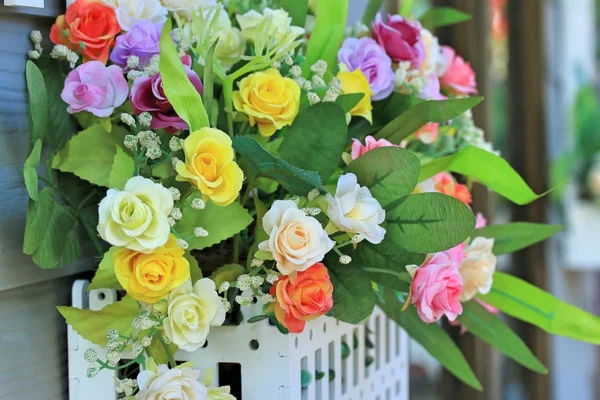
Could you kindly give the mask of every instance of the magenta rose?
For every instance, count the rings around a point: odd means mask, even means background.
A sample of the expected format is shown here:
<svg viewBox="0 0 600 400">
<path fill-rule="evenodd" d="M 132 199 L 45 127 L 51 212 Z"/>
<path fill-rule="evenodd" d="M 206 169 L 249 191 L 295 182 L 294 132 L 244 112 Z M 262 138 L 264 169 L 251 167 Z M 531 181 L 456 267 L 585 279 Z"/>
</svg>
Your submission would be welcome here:
<svg viewBox="0 0 600 400">
<path fill-rule="evenodd" d="M 388 15 L 388 22 L 384 22 L 380 13 L 378 13 L 375 20 L 372 25 L 373 38 L 383 47 L 390 58 L 395 62 L 410 61 L 414 67 L 418 68 L 425 55 L 424 45 L 421 40 L 421 24 L 417 21 L 407 21 L 405 18 L 398 15 Z"/>
<path fill-rule="evenodd" d="M 446 69 L 441 78 L 440 81 L 442 88 L 453 94 L 460 95 L 473 94 L 477 93 L 477 86 L 475 74 L 470 64 L 461 57 L 457 55 L 454 49 L 448 46 L 442 46 L 442 53 L 445 59 Z"/>
<path fill-rule="evenodd" d="M 127 82 L 123 76 L 123 72 L 119 66 L 114 65 L 107 67 L 102 63 L 98 61 L 91 61 L 82 64 L 74 70 L 70 72 L 65 81 L 61 96 L 62 100 L 69 105 L 67 111 L 72 114 L 83 111 L 87 111 L 98 117 L 107 117 L 111 115 L 115 108 L 123 104 L 127 98 L 129 88 Z"/>
<path fill-rule="evenodd" d="M 422 265 L 416 272 L 411 286 L 412 298 L 412 303 L 416 306 L 419 317 L 426 323 L 432 323 L 437 321 L 445 314 L 450 321 L 454 321 L 462 312 L 462 306 L 459 300 L 459 297 L 463 290 L 463 281 L 457 266 L 455 264 L 457 260 L 453 260 L 448 253 L 443 252 L 435 254 Z"/>
<path fill-rule="evenodd" d="M 140 77 L 135 80 L 131 89 L 130 99 L 134 113 L 138 115 L 144 112 L 149 112 L 152 116 L 151 129 L 164 129 L 169 133 L 175 133 L 176 131 L 188 129 L 188 125 L 183 119 L 178 116 L 164 92 L 160 73 L 157 73 L 150 77 L 144 76 Z M 188 56 L 181 57 L 187 73 L 188 78 L 199 93 L 202 94 L 203 90 L 203 86 L 201 81 L 197 74 L 190 68 L 192 59 Z"/>
</svg>

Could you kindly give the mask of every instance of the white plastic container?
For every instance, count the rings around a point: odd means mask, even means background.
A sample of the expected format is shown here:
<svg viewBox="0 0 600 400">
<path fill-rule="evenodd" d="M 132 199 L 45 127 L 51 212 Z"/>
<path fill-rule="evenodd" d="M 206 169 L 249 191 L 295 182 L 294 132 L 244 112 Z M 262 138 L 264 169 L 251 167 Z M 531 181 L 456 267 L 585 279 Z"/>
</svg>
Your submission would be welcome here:
<svg viewBox="0 0 600 400">
<path fill-rule="evenodd" d="M 406 333 L 376 308 L 373 314 L 365 324 L 353 326 L 325 316 L 308 323 L 303 333 L 298 335 L 283 335 L 266 320 L 251 324 L 243 323 L 239 326 L 227 326 L 211 328 L 206 347 L 191 353 L 180 351 L 175 355 L 176 361 L 194 361 L 194 368 L 204 371 L 210 367 L 213 372 L 213 386 L 231 385 L 241 387 L 241 400 L 408 400 L 408 338 Z M 87 363 L 82 356 L 88 348 L 95 348 L 99 354 L 104 354 L 104 350 L 84 339 L 69 326 L 69 366 L 70 400 L 104 400 L 117 398 L 114 388 L 113 371 L 103 370 L 94 378 L 86 378 Z M 111 290 L 94 290 L 87 292 L 88 281 L 78 280 L 73 287 L 73 306 L 97 310 L 116 300 L 116 293 Z M 312 378 L 310 383 L 302 389 L 301 380 L 302 370 L 308 371 Z M 247 308 L 244 317 L 258 313 L 258 309 Z M 342 353 L 343 346 L 351 351 L 343 360 Z M 317 372 L 325 373 L 321 379 L 316 379 Z"/>
</svg>

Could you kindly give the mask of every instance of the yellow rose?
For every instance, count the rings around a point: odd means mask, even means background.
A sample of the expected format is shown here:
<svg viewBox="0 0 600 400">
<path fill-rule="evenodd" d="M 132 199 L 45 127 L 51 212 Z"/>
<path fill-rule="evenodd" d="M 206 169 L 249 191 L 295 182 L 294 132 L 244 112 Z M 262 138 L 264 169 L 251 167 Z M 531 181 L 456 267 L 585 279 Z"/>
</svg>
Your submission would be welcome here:
<svg viewBox="0 0 600 400">
<path fill-rule="evenodd" d="M 185 163 L 180 161 L 176 166 L 177 180 L 190 182 L 217 205 L 226 206 L 230 204 L 238 197 L 244 178 L 243 172 L 234 160 L 234 151 L 232 147 L 232 142 L 229 136 L 220 130 L 211 128 L 203 128 L 190 134 L 183 142 L 183 147 L 186 159 Z"/>
<path fill-rule="evenodd" d="M 291 125 L 299 110 L 299 104 L 301 91 L 299 85 L 292 79 L 282 77 L 278 70 L 272 68 L 268 70 L 254 73 L 242 79 L 239 85 L 239 90 L 233 93 L 233 102 L 236 110 L 247 115 L 252 126 L 258 125 L 259 133 L 264 136 L 271 136 L 279 129 L 287 125 Z"/>
<path fill-rule="evenodd" d="M 350 72 L 343 64 L 339 66 L 341 71 L 337 74 L 337 78 L 341 81 L 342 87 L 342 92 L 345 94 L 360 93 L 364 93 L 364 97 L 350 110 L 350 116 L 359 116 L 363 117 L 372 123 L 372 110 L 371 97 L 373 94 L 368 81 L 362 71 L 358 68 Z"/>
<path fill-rule="evenodd" d="M 190 278 L 190 264 L 184 257 L 184 250 L 177 245 L 175 236 L 171 234 L 166 244 L 154 250 L 153 253 L 147 254 L 125 248 L 121 248 L 114 253 L 113 259 L 115 276 L 126 292 L 136 300 L 148 303 L 155 303 L 168 296 L 171 290 L 180 286 Z"/>
</svg>

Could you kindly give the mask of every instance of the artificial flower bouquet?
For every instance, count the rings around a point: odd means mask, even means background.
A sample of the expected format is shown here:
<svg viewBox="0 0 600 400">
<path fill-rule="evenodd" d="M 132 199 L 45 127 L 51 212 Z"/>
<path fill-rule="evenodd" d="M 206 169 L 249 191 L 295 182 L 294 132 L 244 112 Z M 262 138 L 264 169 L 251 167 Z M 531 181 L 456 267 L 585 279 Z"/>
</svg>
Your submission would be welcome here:
<svg viewBox="0 0 600 400">
<path fill-rule="evenodd" d="M 58 307 L 68 323 L 83 337 L 107 348 L 106 354 L 86 353 L 91 378 L 102 369 L 120 369 L 137 362 L 143 370 L 135 379 L 116 380 L 117 392 L 137 399 L 174 398 L 231 398 L 227 388 L 210 388 L 189 365 L 176 366 L 172 355 L 178 350 L 194 352 L 204 344 L 214 326 L 269 320 L 284 334 L 300 334 L 308 321 L 327 315 L 352 324 L 362 323 L 377 305 L 462 381 L 480 390 L 481 386 L 456 345 L 436 322 L 445 316 L 518 362 L 541 373 L 547 370 L 495 313 L 501 311 L 553 333 L 599 343 L 600 320 L 512 276 L 496 271 L 496 257 L 546 239 L 561 227 L 522 223 L 486 227 L 485 217 L 472 213 L 470 185 L 478 182 L 519 205 L 539 198 L 494 150 L 474 124 L 469 110 L 479 102 L 474 71 L 452 48 L 440 46 L 432 31 L 437 25 L 464 22 L 469 17 L 453 9 L 432 9 L 417 19 L 405 8 L 402 16 L 376 13 L 381 1 L 371 1 L 361 22 L 346 30 L 348 0 L 328 0 L 309 5 L 306 0 L 257 1 L 201 2 L 162 0 L 75 0 L 53 25 L 50 36 L 55 46 L 46 56 L 39 31 L 31 34 L 34 45 L 26 70 L 30 100 L 31 150 L 23 172 L 30 197 L 23 250 L 42 268 L 62 267 L 95 250 L 101 261 L 89 288 L 112 288 L 123 294 L 121 300 L 97 311 Z M 240 308 L 261 302 L 263 312 L 243 322 Z M 118 363 L 126 350 L 134 359 L 124 365 Z M 45 164 L 45 176 L 38 175 L 39 163 Z"/>
</svg>

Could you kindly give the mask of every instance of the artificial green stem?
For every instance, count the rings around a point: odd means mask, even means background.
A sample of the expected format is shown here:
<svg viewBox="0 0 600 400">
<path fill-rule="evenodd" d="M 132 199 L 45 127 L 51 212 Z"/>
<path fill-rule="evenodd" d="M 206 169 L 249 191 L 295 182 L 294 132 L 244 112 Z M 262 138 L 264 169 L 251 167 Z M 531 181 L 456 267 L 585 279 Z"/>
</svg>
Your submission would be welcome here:
<svg viewBox="0 0 600 400">
<path fill-rule="evenodd" d="M 164 342 L 163 338 L 159 338 L 159 340 L 165 351 L 167 355 L 167 358 L 171 367 L 171 368 L 175 368 L 177 365 L 173 355 L 170 350 L 166 343 Z"/>
<path fill-rule="evenodd" d="M 254 186 L 256 179 L 254 176 L 248 183 L 247 187 L 240 201 L 240 202 L 242 206 L 246 203 L 248 199 L 250 194 L 254 188 Z"/>
<path fill-rule="evenodd" d="M 231 75 L 223 81 L 223 92 L 225 104 L 225 108 L 227 119 L 227 127 L 229 136 L 232 137 L 234 136 L 233 127 L 233 105 L 232 101 L 233 91 L 233 83 L 234 79 Z"/>
</svg>

